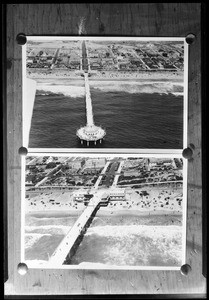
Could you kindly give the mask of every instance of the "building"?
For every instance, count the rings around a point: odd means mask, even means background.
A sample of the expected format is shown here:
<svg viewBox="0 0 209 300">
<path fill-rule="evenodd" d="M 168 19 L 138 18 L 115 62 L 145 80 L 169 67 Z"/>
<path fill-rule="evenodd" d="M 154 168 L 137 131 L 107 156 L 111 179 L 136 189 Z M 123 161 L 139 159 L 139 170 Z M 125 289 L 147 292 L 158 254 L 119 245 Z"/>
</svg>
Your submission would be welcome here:
<svg viewBox="0 0 209 300">
<path fill-rule="evenodd" d="M 106 163 L 106 159 L 104 158 L 97 158 L 93 159 L 90 159 L 86 160 L 85 167 L 86 168 L 102 168 L 104 167 Z"/>
<path fill-rule="evenodd" d="M 137 170 L 125 170 L 123 175 L 126 176 L 135 176 L 136 177 L 140 175 L 140 172 Z"/>
<path fill-rule="evenodd" d="M 45 163 L 47 164 L 51 162 L 53 162 L 53 157 L 50 156 L 46 161 Z"/>
<path fill-rule="evenodd" d="M 28 58 L 27 61 L 28 64 L 33 64 L 33 58 Z"/>
<path fill-rule="evenodd" d="M 31 181 L 26 181 L 25 186 L 28 187 L 34 186 L 33 182 L 30 180 Z"/>
<path fill-rule="evenodd" d="M 129 65 L 131 64 L 127 63 L 123 62 L 125 63 L 118 63 L 119 69 L 121 70 L 125 70 L 129 69 Z"/>
<path fill-rule="evenodd" d="M 74 192 L 73 195 L 73 200 L 79 202 L 80 202 L 84 201 L 85 197 L 86 193 L 87 195 L 87 190 L 80 190 L 82 189 L 79 190 Z"/>
<path fill-rule="evenodd" d="M 123 189 L 116 188 L 118 189 L 114 189 L 110 190 L 109 199 L 110 200 L 112 201 L 125 200 L 125 195 L 126 197 L 125 191 L 126 191 L 124 187 L 124 189 L 122 188 Z"/>
<path fill-rule="evenodd" d="M 72 168 L 73 169 L 78 170 L 82 168 L 85 162 L 84 159 L 77 159 L 71 162 L 70 163 L 70 164 Z"/>
<path fill-rule="evenodd" d="M 128 170 L 133 169 L 144 166 L 146 163 L 146 159 L 142 158 L 137 158 L 139 159 L 130 160 L 126 160 L 124 163 L 123 168 L 124 172 L 125 170 L 130 171 Z"/>
<path fill-rule="evenodd" d="M 166 163 L 169 164 L 167 163 L 171 164 L 172 163 L 172 159 L 168 158 L 162 158 L 164 159 L 158 158 L 150 158 L 149 157 L 148 162 L 154 165 L 159 164 L 164 164 Z"/>
<path fill-rule="evenodd" d="M 91 69 L 94 70 L 101 70 L 102 68 L 101 64 L 96 62 L 94 62 L 90 64 Z"/>
</svg>

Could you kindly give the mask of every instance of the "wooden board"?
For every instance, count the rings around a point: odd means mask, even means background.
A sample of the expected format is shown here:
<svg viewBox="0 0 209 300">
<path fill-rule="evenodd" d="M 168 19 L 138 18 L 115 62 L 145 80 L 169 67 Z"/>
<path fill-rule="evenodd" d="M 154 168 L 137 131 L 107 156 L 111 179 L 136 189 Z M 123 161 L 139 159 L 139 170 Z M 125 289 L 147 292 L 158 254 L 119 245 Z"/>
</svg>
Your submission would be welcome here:
<svg viewBox="0 0 209 300">
<path fill-rule="evenodd" d="M 188 294 L 206 294 L 206 280 L 202 273 L 203 262 L 202 257 L 202 172 L 201 160 L 202 156 L 201 141 L 201 44 L 201 3 L 125 3 L 115 4 L 105 3 L 103 4 L 8 4 L 6 13 L 7 19 L 6 25 L 7 51 L 7 105 L 6 109 L 7 113 L 7 203 L 8 257 L 8 279 L 5 285 L 5 294 L 9 295 L 58 294 Z M 195 34 L 196 40 L 189 48 L 188 138 L 188 144 L 194 144 L 193 156 L 188 162 L 188 196 L 186 261 L 193 268 L 187 276 L 182 275 L 180 271 L 136 271 L 82 270 L 41 270 L 29 269 L 26 275 L 22 276 L 17 272 L 17 266 L 20 261 L 21 190 L 21 158 L 17 151 L 22 145 L 22 73 L 21 46 L 16 43 L 16 35 L 22 32 L 26 35 L 75 35 L 81 34 L 93 36 L 109 36 L 184 37 L 189 33 Z"/>
</svg>

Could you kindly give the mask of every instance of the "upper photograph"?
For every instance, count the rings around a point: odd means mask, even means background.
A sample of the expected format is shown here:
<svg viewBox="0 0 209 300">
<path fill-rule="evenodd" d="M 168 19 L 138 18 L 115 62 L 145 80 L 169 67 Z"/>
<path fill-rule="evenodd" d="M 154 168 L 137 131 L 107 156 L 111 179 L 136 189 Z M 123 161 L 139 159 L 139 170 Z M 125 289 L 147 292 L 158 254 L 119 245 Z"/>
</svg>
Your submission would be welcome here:
<svg viewBox="0 0 209 300">
<path fill-rule="evenodd" d="M 27 37 L 27 42 L 23 47 L 23 145 L 29 148 L 57 148 L 61 149 L 80 148 L 150 149 L 183 149 L 185 145 L 187 114 L 187 45 L 184 38 L 125 38 L 91 37 L 81 36 L 79 37 Z"/>
</svg>

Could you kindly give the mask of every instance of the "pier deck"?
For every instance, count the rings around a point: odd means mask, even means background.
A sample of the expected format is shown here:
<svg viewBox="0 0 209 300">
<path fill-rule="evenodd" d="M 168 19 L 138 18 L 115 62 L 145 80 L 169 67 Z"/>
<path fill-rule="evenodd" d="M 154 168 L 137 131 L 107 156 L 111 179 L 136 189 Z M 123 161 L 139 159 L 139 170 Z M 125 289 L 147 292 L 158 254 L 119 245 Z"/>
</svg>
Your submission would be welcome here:
<svg viewBox="0 0 209 300">
<path fill-rule="evenodd" d="M 82 46 L 82 69 L 85 82 L 86 103 L 86 117 L 87 121 L 86 126 L 82 127 L 78 129 L 76 134 L 80 140 L 82 145 L 84 141 L 85 141 L 88 147 L 90 144 L 90 142 L 94 142 L 95 146 L 98 140 L 101 144 L 103 139 L 106 134 L 105 130 L 100 127 L 95 125 L 94 122 L 92 103 L 92 99 L 91 98 L 89 82 L 88 78 L 89 74 L 89 63 L 87 55 L 87 51 L 85 41 L 83 41 Z"/>
<path fill-rule="evenodd" d="M 87 126 L 92 126 L 94 125 L 93 114 L 92 104 L 90 90 L 88 78 L 88 73 L 84 73 L 85 84 L 86 98 L 86 112 L 87 122 Z"/>
<path fill-rule="evenodd" d="M 85 229 L 85 227 L 89 219 L 92 215 L 99 204 L 101 200 L 101 193 L 97 193 L 89 202 L 88 206 L 87 207 L 80 216 L 59 245 L 52 255 L 48 263 L 49 266 L 56 267 L 60 267 L 64 262 L 68 254 L 74 245 L 77 239 L 82 233 Z M 104 193 L 103 191 L 102 194 Z"/>
</svg>

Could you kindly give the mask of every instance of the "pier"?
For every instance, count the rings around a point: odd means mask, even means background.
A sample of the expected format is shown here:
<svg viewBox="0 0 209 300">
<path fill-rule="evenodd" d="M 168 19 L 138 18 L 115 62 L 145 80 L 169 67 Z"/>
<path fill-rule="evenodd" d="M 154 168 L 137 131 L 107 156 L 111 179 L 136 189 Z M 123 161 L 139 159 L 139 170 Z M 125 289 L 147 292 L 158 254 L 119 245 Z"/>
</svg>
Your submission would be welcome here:
<svg viewBox="0 0 209 300">
<path fill-rule="evenodd" d="M 116 188 L 115 190 L 116 182 L 118 179 L 119 174 L 116 176 L 117 180 L 115 180 L 114 184 L 111 189 L 107 192 L 102 189 L 98 190 L 101 180 L 103 176 L 106 172 L 111 162 L 107 162 L 102 170 L 100 175 L 99 175 L 97 180 L 94 185 L 90 190 L 89 195 L 92 195 L 88 202 L 87 206 L 82 213 L 75 223 L 58 246 L 52 255 L 48 263 L 49 266 L 58 267 L 66 262 L 68 263 L 74 255 L 81 242 L 86 231 L 90 225 L 100 206 L 106 206 L 111 198 L 111 197 L 115 198 L 115 192 L 117 193 Z M 124 161 L 119 164 L 120 173 L 122 168 Z M 117 200 L 121 200 L 121 194 L 120 196 Z M 123 192 L 124 193 L 123 189 L 119 189 Z"/>
<path fill-rule="evenodd" d="M 88 205 L 83 212 L 69 231 L 52 255 L 48 263 L 48 266 L 56 267 L 60 267 L 63 263 L 64 264 L 66 259 L 69 260 L 71 259 L 80 243 L 86 230 L 89 226 L 93 218 L 99 207 L 99 205 L 102 199 L 102 194 L 103 196 L 104 192 L 97 192 L 90 200 L 88 204 Z"/>
<path fill-rule="evenodd" d="M 86 231 L 90 225 L 94 218 L 100 206 L 107 206 L 110 200 L 119 201 L 124 200 L 125 194 L 125 189 L 121 188 L 116 188 L 117 182 L 121 172 L 125 160 L 122 160 L 119 165 L 114 181 L 111 187 L 108 191 L 105 189 L 99 189 L 99 185 L 101 181 L 103 176 L 108 172 L 112 174 L 113 171 L 115 171 L 115 164 L 114 160 L 110 167 L 111 162 L 107 161 L 96 181 L 94 185 L 88 193 L 84 191 L 82 194 L 87 206 L 82 213 L 75 223 L 68 232 L 56 249 L 50 258 L 48 262 L 48 267 L 59 267 L 64 264 L 70 264 L 71 260 L 79 246 L 83 238 Z"/>
<path fill-rule="evenodd" d="M 89 63 L 86 51 L 86 48 L 85 41 L 83 41 L 82 48 L 82 66 L 83 74 L 85 82 L 86 104 L 86 119 L 87 121 L 86 126 L 82 127 L 81 128 L 77 130 L 76 134 L 82 144 L 85 144 L 90 147 L 90 143 L 95 145 L 99 143 L 101 144 L 103 140 L 106 133 L 104 129 L 94 124 L 93 110 L 90 90 L 89 79 L 88 80 L 89 74 Z"/>
</svg>

